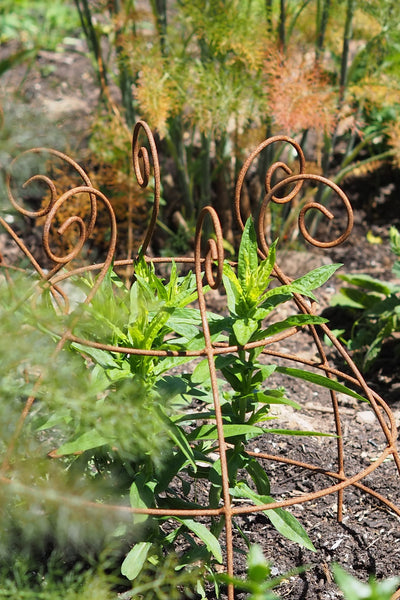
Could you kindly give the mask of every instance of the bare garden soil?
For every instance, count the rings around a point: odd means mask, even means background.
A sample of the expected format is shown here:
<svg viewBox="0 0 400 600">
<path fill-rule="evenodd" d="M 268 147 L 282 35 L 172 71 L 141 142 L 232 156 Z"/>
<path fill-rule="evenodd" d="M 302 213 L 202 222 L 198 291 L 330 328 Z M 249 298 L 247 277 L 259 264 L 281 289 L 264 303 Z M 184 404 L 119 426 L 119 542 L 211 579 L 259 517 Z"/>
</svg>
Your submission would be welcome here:
<svg viewBox="0 0 400 600">
<path fill-rule="evenodd" d="M 303 574 L 285 579 L 278 591 L 281 597 L 293 600 L 326 600 L 342 597 L 332 579 L 331 564 L 337 561 L 351 573 L 365 581 L 371 573 L 379 578 L 400 574 L 400 519 L 386 507 L 370 496 L 353 487 L 344 492 L 344 514 L 341 524 L 336 521 L 336 497 L 332 495 L 291 508 L 307 531 L 317 550 L 314 554 L 283 538 L 270 525 L 263 515 L 255 514 L 239 520 L 238 524 L 251 542 L 260 544 L 267 558 L 273 564 L 273 573 L 278 575 L 304 564 L 311 565 Z M 0 88 L 5 120 L 12 103 L 11 95 L 17 88 L 22 107 L 47 123 L 52 123 L 53 131 L 65 147 L 72 149 L 73 157 L 79 161 L 79 151 L 85 144 L 84 132 L 98 98 L 90 65 L 85 57 L 74 51 L 60 54 L 40 53 L 37 62 L 26 75 L 22 67 L 5 74 L 0 81 Z M 345 186 L 355 211 L 355 226 L 351 238 L 341 247 L 322 251 L 309 247 L 301 251 L 283 251 L 278 257 L 278 262 L 288 276 L 296 276 L 323 262 L 342 262 L 344 272 L 362 272 L 384 279 L 392 279 L 391 268 L 393 261 L 388 248 L 388 229 L 391 224 L 400 225 L 398 202 L 400 190 L 399 173 L 382 169 L 380 182 L 374 177 L 346 181 Z M 345 441 L 345 467 L 347 473 L 356 473 L 365 468 L 379 455 L 386 443 L 378 423 L 369 408 L 347 397 L 341 397 L 341 415 Z M 286 410 L 276 415 L 278 424 L 316 431 L 333 431 L 333 415 L 328 398 L 311 390 L 308 386 L 289 379 L 281 381 L 290 396 L 303 407 L 300 413 Z M 335 470 L 337 462 L 335 438 L 303 438 L 284 436 L 267 436 L 254 442 L 254 450 L 281 455 Z M 270 476 L 272 486 L 271 493 L 276 499 L 309 492 L 328 485 L 327 477 L 295 467 L 269 462 L 265 467 Z M 368 382 L 388 403 L 400 424 L 400 367 L 391 342 L 384 350 L 375 370 L 368 375 Z M 363 482 L 400 506 L 400 479 L 392 460 L 387 460 Z M 307 357 L 314 357 L 315 351 L 310 335 L 302 334 L 286 344 L 285 349 Z M 341 283 L 334 278 L 320 291 L 321 311 L 327 310 L 334 328 L 337 313 L 328 308 L 330 299 Z M 234 560 L 239 574 L 243 574 L 245 566 L 244 554 L 238 553 Z M 340 230 L 343 224 L 339 205 L 333 228 Z M 223 310 L 224 298 L 214 297 L 215 309 Z M 367 232 L 380 239 L 382 243 L 371 244 L 367 240 Z M 236 541 L 238 547 L 245 550 L 242 538 L 238 535 Z"/>
</svg>

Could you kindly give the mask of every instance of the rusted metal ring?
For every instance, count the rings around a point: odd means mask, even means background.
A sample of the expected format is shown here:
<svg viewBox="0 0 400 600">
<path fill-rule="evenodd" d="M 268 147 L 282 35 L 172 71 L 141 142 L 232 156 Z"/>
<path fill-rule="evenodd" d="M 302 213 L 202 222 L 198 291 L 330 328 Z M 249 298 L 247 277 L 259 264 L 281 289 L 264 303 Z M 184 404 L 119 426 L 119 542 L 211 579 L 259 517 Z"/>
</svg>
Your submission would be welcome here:
<svg viewBox="0 0 400 600">
<path fill-rule="evenodd" d="M 266 256 L 268 253 L 268 246 L 265 239 L 266 219 L 266 210 L 270 201 L 277 202 L 274 198 L 277 191 L 289 184 L 298 182 L 309 181 L 313 181 L 327 185 L 340 197 L 346 210 L 347 218 L 347 223 L 345 231 L 338 237 L 333 240 L 327 242 L 323 242 L 314 238 L 307 230 L 305 223 L 305 216 L 307 212 L 313 209 L 320 211 L 323 215 L 331 220 L 335 217 L 324 205 L 314 202 L 308 202 L 301 210 L 298 218 L 299 228 L 305 240 L 314 246 L 322 248 L 328 248 L 337 246 L 346 240 L 349 236 L 352 230 L 353 224 L 353 213 L 351 205 L 346 195 L 335 183 L 324 177 L 313 174 L 300 173 L 295 175 L 290 176 L 274 185 L 274 186 L 265 197 L 261 206 L 258 222 L 258 237 L 260 249 Z M 292 199 L 288 197 L 284 199 L 279 199 L 279 203 L 284 203 L 288 202 Z"/>
<path fill-rule="evenodd" d="M 48 188 L 50 192 L 50 199 L 46 207 L 36 210 L 29 210 L 20 205 L 16 199 L 11 189 L 12 175 L 13 166 L 22 158 L 32 154 L 49 154 L 58 158 L 70 165 L 79 175 L 82 179 L 85 186 L 93 188 L 90 178 L 81 166 L 67 155 L 52 148 L 38 147 L 23 152 L 12 161 L 6 177 L 6 184 L 8 197 L 13 207 L 21 214 L 33 218 L 38 218 L 48 214 L 56 201 L 57 195 L 56 187 L 54 183 L 48 176 L 40 174 L 36 174 L 26 180 L 22 185 L 24 189 L 30 184 L 36 181 L 44 183 Z M 92 234 L 96 218 L 96 203 L 94 195 L 90 195 L 91 203 L 91 217 L 86 226 L 88 231 L 88 237 Z"/>
<path fill-rule="evenodd" d="M 206 280 L 209 286 L 213 289 L 217 289 L 220 285 L 222 281 L 224 254 L 222 228 L 217 214 L 214 208 L 207 206 L 202 209 L 198 219 L 195 237 L 195 256 L 196 272 L 201 269 L 201 250 L 202 232 L 204 221 L 206 216 L 210 216 L 212 222 L 215 235 L 215 239 L 211 238 L 207 239 L 207 249 L 205 259 L 205 270 Z M 213 268 L 216 263 L 216 276 L 213 272 Z M 199 289 L 199 294 L 202 292 Z"/>
<path fill-rule="evenodd" d="M 244 227 L 240 209 L 241 203 L 241 193 L 248 170 L 255 159 L 265 149 L 273 144 L 280 142 L 287 143 L 295 149 L 297 154 L 299 165 L 299 173 L 302 174 L 305 170 L 305 158 L 301 146 L 294 140 L 287 136 L 278 135 L 267 139 L 258 146 L 249 156 L 241 168 L 237 181 L 235 191 L 234 208 L 236 219 L 242 232 Z M 273 175 L 279 168 L 283 169 L 289 176 L 293 171 L 289 166 L 281 161 L 277 161 L 267 170 L 265 181 L 265 190 L 268 195 L 271 191 L 271 183 Z M 302 180 L 297 180 L 293 189 L 283 198 L 275 198 L 274 193 L 272 196 L 276 202 L 280 203 L 289 201 L 297 195 L 303 184 Z"/>
<path fill-rule="evenodd" d="M 146 188 L 149 183 L 151 169 L 149 153 L 146 147 L 139 144 L 139 133 L 143 130 L 147 138 L 149 144 L 153 166 L 154 176 L 154 183 L 153 206 L 152 213 L 145 237 L 143 242 L 141 252 L 145 253 L 152 238 L 159 212 L 161 189 L 161 181 L 158 154 L 154 138 L 151 130 L 145 121 L 139 120 L 134 127 L 132 142 L 132 158 L 135 175 L 140 187 Z"/>
</svg>

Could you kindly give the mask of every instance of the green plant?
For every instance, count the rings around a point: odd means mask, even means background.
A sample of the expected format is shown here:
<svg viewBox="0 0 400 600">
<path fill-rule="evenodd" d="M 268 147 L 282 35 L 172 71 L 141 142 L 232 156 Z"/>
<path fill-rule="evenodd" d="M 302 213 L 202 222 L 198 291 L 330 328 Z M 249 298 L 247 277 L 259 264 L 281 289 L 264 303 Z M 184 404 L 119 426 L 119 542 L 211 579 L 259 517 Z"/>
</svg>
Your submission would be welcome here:
<svg viewBox="0 0 400 600">
<path fill-rule="evenodd" d="M 331 305 L 345 312 L 352 324 L 349 330 L 338 330 L 338 334 L 348 347 L 353 352 L 358 363 L 366 371 L 371 370 L 380 354 L 384 342 L 394 337 L 400 330 L 400 284 L 382 281 L 368 275 L 358 274 L 342 274 L 337 276 L 349 285 L 341 288 L 337 294 L 331 299 Z M 392 226 L 389 233 L 391 249 L 395 256 L 400 257 L 400 232 Z M 392 271 L 397 278 L 400 273 L 400 258 L 396 259 Z"/>
<path fill-rule="evenodd" d="M 75 600 L 83 598 L 115 598 L 116 589 L 128 588 L 118 571 L 133 535 L 131 520 L 116 508 L 126 505 L 135 465 L 150 463 L 161 466 L 163 454 L 170 444 L 161 410 L 155 410 L 156 403 L 168 404 L 166 395 L 150 389 L 156 377 L 152 372 L 145 385 L 140 373 L 146 372 L 146 365 L 135 365 L 136 378 L 121 377 L 121 368 L 111 355 L 97 358 L 103 367 L 94 367 L 88 353 L 65 347 L 56 353 L 56 342 L 83 307 L 67 316 L 56 313 L 49 291 L 40 289 L 34 276 L 13 275 L 13 270 L 0 283 L 0 309 L 2 328 L 0 348 L 0 412 L 1 416 L 0 519 L 2 534 L 0 544 L 0 597 L 52 600 L 61 596 Z M 148 570 L 135 579 L 135 590 L 149 599 L 180 598 L 179 585 L 190 591 L 201 571 L 176 573 L 174 560 L 167 559 L 152 576 Z M 124 289 L 119 279 L 112 275 L 115 289 L 111 291 L 111 273 L 93 306 L 98 310 L 97 327 L 104 335 L 109 323 L 105 318 L 104 302 L 110 310 L 109 293 Z M 116 314 L 106 313 L 114 319 L 111 325 L 115 334 L 120 320 L 126 316 L 117 293 L 115 297 Z M 135 327 L 131 322 L 130 335 L 137 336 L 142 321 Z M 85 290 L 94 283 L 84 278 L 78 282 Z M 114 504 L 114 509 L 101 510 L 102 503 Z"/>
<path fill-rule="evenodd" d="M 110 386 L 119 386 L 128 381 L 139 381 L 145 390 L 145 405 L 162 420 L 170 445 L 161 462 L 155 461 L 151 452 L 129 457 L 129 450 L 122 448 L 117 439 L 104 436 L 103 426 L 96 424 L 88 441 L 87 433 L 76 434 L 72 441 L 57 450 L 61 455 L 90 451 L 110 443 L 118 447 L 130 479 L 130 500 L 133 508 L 167 507 L 194 510 L 205 505 L 210 508 L 218 507 L 222 494 L 221 461 L 214 456 L 218 450 L 217 437 L 207 361 L 200 362 L 192 374 L 169 375 L 168 370 L 189 358 L 129 355 L 86 347 L 74 342 L 71 346 L 95 362 L 96 381 L 108 380 Z M 155 274 L 154 269 L 141 260 L 136 266 L 134 283 L 129 291 L 110 273 L 88 308 L 81 313 L 77 333 L 83 336 L 95 335 L 95 340 L 134 348 L 198 351 L 204 344 L 199 310 L 188 306 L 196 297 L 194 277 L 190 274 L 179 279 L 174 263 L 168 283 L 163 282 Z M 247 455 L 245 445 L 248 440 L 266 432 L 302 435 L 320 435 L 316 432 L 288 431 L 262 427 L 270 418 L 270 404 L 288 404 L 300 409 L 298 404 L 287 398 L 281 388 L 265 387 L 264 383 L 275 371 L 306 378 L 303 372 L 262 364 L 257 360 L 263 348 L 261 343 L 257 349 L 216 357 L 215 364 L 222 376 L 220 383 L 224 434 L 230 446 L 227 452 L 231 496 L 262 504 L 272 502 L 268 476 L 255 459 Z M 299 293 L 313 298 L 313 289 L 322 284 L 336 269 L 337 265 L 322 267 L 288 285 L 268 289 L 275 258 L 275 244 L 271 249 L 268 258 L 259 263 L 254 225 L 249 219 L 244 232 L 239 254 L 238 276 L 229 264 L 224 265 L 224 278 L 230 315 L 225 317 L 211 313 L 207 315 L 213 341 L 240 345 L 260 340 L 291 327 L 326 322 L 323 318 L 307 315 L 296 315 L 265 327 L 262 323 L 278 305 Z M 210 567 L 223 559 L 219 539 L 224 523 L 224 518 L 212 518 L 210 526 L 188 517 L 174 517 L 172 529 L 165 529 L 165 517 L 135 515 L 134 520 L 134 544 L 121 567 L 124 574 L 133 581 L 147 565 L 160 563 L 163 552 L 172 550 L 178 542 L 187 546 L 180 558 L 180 565 L 188 567 L 199 559 Z M 312 550 L 314 546 L 297 520 L 285 509 L 264 511 L 272 524 L 284 535 Z M 199 504 L 196 489 L 201 481 L 207 482 L 208 496 Z M 331 387 L 334 383 L 315 374 L 314 383 Z M 202 410 L 194 411 L 190 408 L 193 401 L 201 402 Z M 107 450 L 108 464 L 118 459 Z M 251 480 L 242 478 L 246 472 Z"/>
<path fill-rule="evenodd" d="M 252 545 L 249 550 L 247 556 L 247 566 L 246 579 L 230 578 L 225 575 L 218 576 L 222 581 L 234 583 L 236 589 L 244 591 L 249 593 L 248 600 L 279 600 L 279 597 L 272 590 L 280 584 L 284 580 L 307 569 L 307 567 L 303 566 L 282 575 L 273 577 L 271 566 L 266 560 L 259 545 Z"/>
<path fill-rule="evenodd" d="M 167 553 L 179 550 L 176 569 L 192 573 L 193 583 L 205 598 L 204 569 L 218 586 L 213 567 L 224 559 L 219 538 L 226 524 L 223 516 L 213 516 L 208 520 L 189 517 L 140 514 L 123 517 L 115 507 L 121 503 L 134 509 L 217 509 L 224 497 L 216 422 L 216 407 L 210 383 L 210 363 L 201 360 L 191 374 L 175 371 L 205 346 L 200 310 L 192 306 L 198 292 L 196 279 L 192 273 L 180 277 L 173 262 L 167 281 L 157 276 L 153 266 L 140 257 L 136 264 L 134 281 L 128 289 L 111 269 L 88 304 L 79 300 L 78 290 L 90 295 L 97 280 L 86 275 L 70 279 L 75 300 L 69 314 L 58 314 L 48 288 L 38 287 L 31 277 L 20 287 L 16 283 L 3 288 L 3 325 L 24 333 L 19 342 L 34 350 L 31 356 L 16 343 L 11 353 L 7 344 L 2 348 L 4 375 L 1 381 L 4 397 L 13 398 L 17 382 L 20 401 L 13 404 L 14 410 L 2 437 L 3 473 L 12 467 L 14 480 L 8 482 L 6 515 L 29 524 L 32 506 L 39 506 L 43 536 L 34 535 L 34 526 L 21 528 L 41 544 L 49 531 L 65 546 L 73 545 L 84 564 L 110 556 L 111 573 L 122 560 L 122 574 L 137 587 L 149 571 L 160 568 Z M 271 403 L 301 407 L 271 382 L 274 374 L 282 373 L 357 397 L 360 396 L 334 380 L 311 372 L 264 363 L 259 359 L 267 338 L 291 328 L 326 322 L 324 318 L 307 314 L 298 314 L 273 322 L 274 309 L 299 294 L 314 299 L 313 290 L 326 282 L 338 265 L 323 266 L 285 285 L 270 286 L 275 259 L 275 243 L 265 259 L 259 261 L 255 228 L 250 218 L 244 230 L 236 268 L 227 262 L 224 266 L 224 280 L 229 312 L 228 316 L 206 313 L 213 343 L 238 347 L 238 351 L 215 356 L 226 451 L 229 495 L 259 506 L 273 502 L 268 474 L 246 450 L 247 441 L 262 435 L 322 435 L 318 432 L 285 430 L 269 427 Z M 312 550 L 314 546 L 302 526 L 288 510 L 277 508 L 263 512 L 282 535 Z M 88 513 L 96 515 L 85 529 L 76 527 Z M 245 543 L 249 544 L 238 523 L 234 522 Z M 95 502 L 105 507 L 99 514 L 95 509 Z M 254 343 L 250 350 L 240 349 L 247 343 Z M 64 333 L 70 330 L 69 342 L 65 343 Z M 13 493 L 22 498 L 16 506 Z M 24 425 L 26 436 L 19 436 Z"/>
<path fill-rule="evenodd" d="M 138 116 L 146 118 L 160 137 L 173 185 L 165 207 L 164 219 L 172 230 L 171 215 L 179 208 L 187 222 L 204 205 L 213 203 L 221 216 L 225 238 L 232 244 L 233 238 L 229 199 L 248 146 L 264 139 L 265 132 L 315 138 L 316 147 L 308 157 L 312 170 L 325 175 L 334 173 L 334 183 L 340 183 L 348 176 L 372 172 L 398 156 L 397 124 L 399 119 L 398 84 L 398 6 L 393 0 L 362 2 L 335 0 L 268 2 L 253 0 L 143 2 L 139 5 L 133 0 L 116 0 L 92 3 L 87 0 L 75 0 L 76 12 L 70 3 L 41 1 L 33 5 L 26 0 L 17 3 L 3 0 L 0 10 L 4 40 L 20 38 L 21 48 L 0 64 L 1 73 L 19 62 L 31 60 L 40 48 L 60 49 L 60 43 L 76 34 L 78 21 L 87 42 L 100 90 L 101 106 L 94 121 L 90 145 L 101 166 L 110 164 L 114 170 L 113 176 L 129 200 L 128 222 L 135 210 L 130 162 L 121 157 L 121 141 L 129 140 L 129 132 Z M 296 238 L 295 217 L 308 195 L 292 208 L 273 205 L 274 230 L 283 242 Z M 265 165 L 272 162 L 271 152 L 259 156 L 255 169 L 261 182 Z M 314 193 L 323 204 L 329 203 L 330 189 L 307 190 L 305 194 Z M 117 103 L 111 87 L 116 84 L 120 87 L 121 104 Z M 258 191 L 250 200 L 254 210 L 260 200 Z M 316 229 L 317 219 L 313 217 L 312 230 Z M 126 245 L 132 250 L 132 240 Z"/>
<path fill-rule="evenodd" d="M 0 0 L 0 40 L 2 44 L 12 41 L 17 41 L 22 48 L 39 50 L 40 49 L 54 50 L 58 49 L 63 40 L 69 36 L 75 34 L 79 25 L 79 21 L 72 3 L 59 0 L 52 2 L 48 0 L 38 0 L 33 3 L 28 0 Z"/>
<path fill-rule="evenodd" d="M 398 30 L 394 16 L 399 9 L 393 1 L 361 3 L 324 0 L 299 2 L 293 0 L 279 3 L 258 0 L 211 2 L 150 2 L 138 8 L 133 0 L 118 0 L 94 7 L 86 0 L 75 0 L 85 36 L 88 42 L 107 114 L 99 113 L 98 123 L 112 119 L 125 129 L 130 129 L 138 115 L 143 116 L 158 133 L 164 146 L 164 153 L 174 164 L 174 193 L 168 200 L 164 218 L 172 229 L 170 218 L 177 206 L 187 221 L 205 205 L 213 203 L 221 217 L 225 238 L 232 244 L 233 234 L 228 202 L 248 144 L 263 140 L 265 134 L 281 133 L 302 137 L 303 144 L 312 133 L 317 148 L 310 155 L 309 164 L 315 172 L 325 175 L 334 172 L 335 183 L 340 183 L 346 177 L 372 171 L 399 154 L 393 137 L 399 114 L 398 91 Z M 328 203 L 332 191 L 321 187 L 310 191 L 304 185 L 304 197 L 291 208 L 272 205 L 273 232 L 286 242 L 297 237 L 296 215 L 311 193 L 324 204 Z M 269 151 L 257 159 L 255 169 L 261 181 L 264 177 L 264 167 L 278 157 Z M 121 89 L 122 109 L 116 106 L 108 90 L 114 77 Z M 261 197 L 256 193 L 251 199 L 252 209 L 256 209 Z M 311 227 L 314 232 L 319 218 L 312 215 Z M 109 43 L 110 55 L 104 52 L 104 41 Z"/>
<path fill-rule="evenodd" d="M 335 564 L 333 569 L 335 580 L 341 589 L 346 600 L 390 600 L 393 594 L 399 586 L 400 581 L 400 577 L 393 577 L 379 582 L 375 577 L 370 576 L 368 583 L 363 583 L 343 570 L 339 565 Z"/>
</svg>

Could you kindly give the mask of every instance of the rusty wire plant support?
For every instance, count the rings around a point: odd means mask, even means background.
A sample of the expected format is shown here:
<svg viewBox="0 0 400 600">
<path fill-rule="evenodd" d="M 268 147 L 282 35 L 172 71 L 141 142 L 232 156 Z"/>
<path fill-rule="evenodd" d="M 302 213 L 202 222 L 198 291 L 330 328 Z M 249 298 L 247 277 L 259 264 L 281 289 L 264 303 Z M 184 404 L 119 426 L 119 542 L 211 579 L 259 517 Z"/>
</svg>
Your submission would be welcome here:
<svg viewBox="0 0 400 600">
<path fill-rule="evenodd" d="M 173 261 L 194 265 L 205 347 L 197 351 L 146 350 L 102 344 L 74 335 L 74 321 L 63 334 L 57 346 L 56 353 L 69 341 L 100 349 L 132 355 L 205 357 L 208 361 L 218 435 L 218 444 L 215 450 L 219 453 L 221 462 L 222 503 L 218 508 L 197 510 L 158 508 L 133 508 L 85 502 L 97 510 L 125 511 L 171 517 L 223 516 L 225 520 L 226 558 L 226 570 L 229 575 L 234 575 L 232 520 L 235 515 L 242 515 L 305 503 L 332 494 L 337 494 L 337 518 L 341 522 L 343 511 L 343 493 L 346 488 L 353 486 L 374 497 L 400 517 L 400 507 L 364 484 L 364 478 L 379 467 L 388 457 L 392 457 L 400 474 L 400 456 L 396 446 L 397 432 L 395 420 L 390 408 L 378 394 L 370 389 L 351 358 L 326 325 L 307 325 L 319 355 L 318 360 L 308 360 L 279 349 L 279 342 L 298 333 L 299 328 L 295 327 L 257 342 L 249 343 L 242 347 L 213 344 L 206 312 L 205 283 L 215 290 L 221 284 L 224 255 L 221 225 L 217 214 L 212 207 L 205 207 L 199 216 L 196 230 L 194 258 L 145 258 L 159 264 Z M 230 494 L 226 452 L 229 447 L 224 437 L 223 422 L 215 362 L 216 356 L 250 349 L 261 346 L 265 355 L 281 358 L 313 369 L 332 379 L 338 378 L 356 387 L 369 403 L 386 440 L 386 445 L 376 460 L 367 467 L 350 476 L 346 475 L 345 458 L 338 394 L 333 390 L 329 390 L 337 439 L 337 471 L 327 470 L 315 465 L 277 455 L 248 451 L 249 455 L 262 460 L 279 462 L 322 474 L 331 482 L 321 489 L 263 505 L 234 505 Z M 69 301 L 60 284 L 73 275 L 90 270 L 100 273 L 94 286 L 84 301 L 90 303 L 113 261 L 117 240 L 117 226 L 111 203 L 104 195 L 93 187 L 88 176 L 78 164 L 62 153 L 52 150 L 37 148 L 30 152 L 37 153 L 46 151 L 64 160 L 75 169 L 82 179 L 83 185 L 69 190 L 57 199 L 55 184 L 45 175 L 32 176 L 24 185 L 40 180 L 50 190 L 50 200 L 47 207 L 35 212 L 24 209 L 15 198 L 9 180 L 8 185 L 10 203 L 23 215 L 46 218 L 43 229 L 43 246 L 47 257 L 54 266 L 47 272 L 41 267 L 23 241 L 2 217 L 0 223 L 27 257 L 41 278 L 51 290 L 60 310 L 69 311 Z M 306 181 L 313 181 L 330 187 L 339 197 L 347 214 L 347 228 L 337 239 L 326 241 L 317 240 L 307 231 L 305 216 L 309 210 L 317 210 L 330 220 L 335 216 L 323 206 L 314 202 L 307 202 L 299 213 L 299 230 L 310 244 L 323 248 L 333 247 L 341 243 L 350 235 L 353 219 L 351 206 L 345 194 L 334 183 L 322 177 L 306 173 L 303 151 L 295 141 L 282 135 L 266 140 L 252 153 L 244 164 L 238 178 L 235 195 L 234 209 L 239 227 L 244 229 L 241 211 L 241 193 L 247 172 L 255 158 L 268 146 L 276 142 L 285 142 L 296 150 L 299 163 L 298 173 L 294 174 L 284 162 L 277 162 L 270 167 L 265 177 L 265 195 L 256 222 L 259 258 L 266 258 L 269 248 L 266 238 L 266 213 L 270 202 L 282 204 L 292 201 Z M 136 125 L 133 136 L 133 166 L 140 186 L 145 187 L 149 184 L 152 166 L 154 182 L 154 196 L 153 211 L 143 244 L 143 254 L 148 247 L 156 224 L 160 199 L 160 170 L 155 142 L 147 124 L 140 120 Z M 57 255 L 51 250 L 50 231 L 56 211 L 72 197 L 83 193 L 90 197 L 90 214 L 86 223 L 78 216 L 71 216 L 58 231 L 62 235 L 70 225 L 78 225 L 79 238 L 74 249 L 64 256 Z M 96 223 L 98 203 L 103 204 L 109 215 L 111 236 L 107 256 L 101 264 L 73 268 L 73 263 L 92 233 Z M 27 401 L 2 463 L 0 483 L 6 485 L 12 482 L 11 461 L 14 446 L 35 398 L 33 394 Z M 350 368 L 351 374 L 342 372 L 330 366 L 317 327 L 324 333 Z M 300 313 L 315 314 L 316 304 L 295 293 L 294 300 Z M 205 219 L 211 220 L 214 235 L 208 239 L 204 257 L 203 228 Z M 272 274 L 283 284 L 289 284 L 290 280 L 276 264 Z M 273 176 L 280 167 L 288 176 L 273 186 Z M 115 267 L 131 265 L 132 260 L 119 260 L 114 262 Z M 150 152 L 139 142 L 139 137 L 145 134 Z M 234 585 L 228 585 L 228 600 L 234 599 Z M 276 194 L 290 186 L 292 190 L 284 196 Z M 400 598 L 400 590 L 392 598 Z M 6 270 L 11 265 L 1 264 Z"/>
</svg>

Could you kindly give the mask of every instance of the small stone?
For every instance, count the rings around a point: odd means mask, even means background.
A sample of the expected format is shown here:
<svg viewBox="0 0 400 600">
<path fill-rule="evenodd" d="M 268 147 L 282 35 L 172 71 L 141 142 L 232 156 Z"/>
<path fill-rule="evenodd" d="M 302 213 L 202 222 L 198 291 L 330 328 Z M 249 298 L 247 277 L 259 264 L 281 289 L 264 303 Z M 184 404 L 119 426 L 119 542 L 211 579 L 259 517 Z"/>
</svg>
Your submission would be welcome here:
<svg viewBox="0 0 400 600">
<path fill-rule="evenodd" d="M 365 424 L 371 424 L 375 422 L 376 418 L 375 414 L 371 411 L 361 411 L 356 414 L 356 420 L 358 423 Z"/>
</svg>

